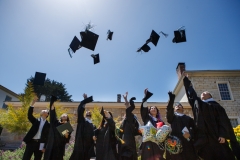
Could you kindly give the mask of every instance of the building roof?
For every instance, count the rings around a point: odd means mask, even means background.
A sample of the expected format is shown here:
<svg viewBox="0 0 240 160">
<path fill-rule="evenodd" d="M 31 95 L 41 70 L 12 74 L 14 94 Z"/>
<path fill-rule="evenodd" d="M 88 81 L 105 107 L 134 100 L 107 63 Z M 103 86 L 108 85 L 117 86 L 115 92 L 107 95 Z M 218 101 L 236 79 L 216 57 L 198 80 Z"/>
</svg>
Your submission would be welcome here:
<svg viewBox="0 0 240 160">
<path fill-rule="evenodd" d="M 215 77 L 227 77 L 236 76 L 240 76 L 240 70 L 188 70 L 184 71 L 184 73 L 188 74 L 189 77 L 210 77 L 208 76 Z M 178 94 L 178 93 L 183 85 L 183 81 L 184 75 L 183 73 L 182 75 L 178 81 L 173 91 L 174 94 Z"/>
<path fill-rule="evenodd" d="M 17 98 L 19 95 L 5 87 L 1 85 L 0 86 L 0 90 L 2 90 L 13 96 Z"/>
</svg>

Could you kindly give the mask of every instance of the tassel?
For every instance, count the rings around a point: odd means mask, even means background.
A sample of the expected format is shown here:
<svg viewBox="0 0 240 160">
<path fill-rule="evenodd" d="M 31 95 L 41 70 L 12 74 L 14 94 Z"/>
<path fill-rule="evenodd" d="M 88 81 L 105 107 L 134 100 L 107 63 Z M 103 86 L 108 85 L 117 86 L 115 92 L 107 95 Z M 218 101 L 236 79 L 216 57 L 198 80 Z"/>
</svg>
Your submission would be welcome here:
<svg viewBox="0 0 240 160">
<path fill-rule="evenodd" d="M 72 57 L 71 52 L 70 54 L 71 49 L 70 48 L 68 49 L 69 55 L 72 59 Z"/>
<path fill-rule="evenodd" d="M 181 29 L 185 28 L 185 26 L 181 26 L 178 30 L 183 30 Z"/>
<path fill-rule="evenodd" d="M 166 159 L 166 142 L 164 142 L 165 148 L 164 155 L 163 153 L 163 158 Z"/>
<path fill-rule="evenodd" d="M 168 36 L 169 35 L 161 31 L 160 33 L 162 33 L 167 39 Z"/>
<path fill-rule="evenodd" d="M 123 133 L 123 130 L 117 127 L 115 129 L 115 137 L 118 138 L 116 139 L 122 143 L 120 144 L 124 144 L 125 143 L 124 140 L 123 140 L 118 136 L 120 131 L 121 132 Z"/>
</svg>

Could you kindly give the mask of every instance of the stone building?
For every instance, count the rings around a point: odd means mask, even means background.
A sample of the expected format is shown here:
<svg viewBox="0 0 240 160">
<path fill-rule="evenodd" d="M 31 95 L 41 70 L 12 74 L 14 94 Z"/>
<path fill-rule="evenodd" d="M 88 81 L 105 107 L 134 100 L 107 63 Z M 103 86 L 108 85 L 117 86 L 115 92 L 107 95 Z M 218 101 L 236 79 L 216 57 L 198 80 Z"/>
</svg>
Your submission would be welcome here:
<svg viewBox="0 0 240 160">
<path fill-rule="evenodd" d="M 184 72 L 189 75 L 188 76 L 192 83 L 199 97 L 201 93 L 205 91 L 209 91 L 212 95 L 214 99 L 224 107 L 229 118 L 231 122 L 234 127 L 240 124 L 240 70 L 192 70 L 194 71 L 189 70 L 185 70 L 185 64 L 183 63 L 179 63 L 177 67 L 177 71 L 179 80 L 174 90 L 175 95 L 176 93 L 176 99 L 174 100 L 181 102 L 187 102 L 187 98 L 185 92 L 185 90 L 183 84 L 183 80 L 184 76 L 182 76 L 183 71 Z"/>
</svg>

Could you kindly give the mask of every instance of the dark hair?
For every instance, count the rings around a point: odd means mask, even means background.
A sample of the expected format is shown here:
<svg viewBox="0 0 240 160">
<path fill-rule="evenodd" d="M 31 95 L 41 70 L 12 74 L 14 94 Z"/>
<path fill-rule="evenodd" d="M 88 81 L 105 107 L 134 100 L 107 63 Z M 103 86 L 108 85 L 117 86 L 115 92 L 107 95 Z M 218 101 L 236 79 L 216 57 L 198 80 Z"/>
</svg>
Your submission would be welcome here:
<svg viewBox="0 0 240 160">
<path fill-rule="evenodd" d="M 183 108 L 182 104 L 180 102 L 176 102 L 175 105 L 175 106 L 179 106 L 179 105 Z"/>
<path fill-rule="evenodd" d="M 148 112 L 151 116 L 150 111 L 150 109 L 153 107 L 155 107 L 157 111 L 156 119 L 157 117 L 158 121 L 162 121 L 160 113 L 157 107 L 155 106 L 151 106 L 148 110 Z"/>
<path fill-rule="evenodd" d="M 105 117 L 103 117 L 101 122 L 98 128 L 99 129 L 103 128 L 105 121 Z M 112 118 L 113 118 L 113 116 L 111 112 L 108 112 Z"/>
</svg>

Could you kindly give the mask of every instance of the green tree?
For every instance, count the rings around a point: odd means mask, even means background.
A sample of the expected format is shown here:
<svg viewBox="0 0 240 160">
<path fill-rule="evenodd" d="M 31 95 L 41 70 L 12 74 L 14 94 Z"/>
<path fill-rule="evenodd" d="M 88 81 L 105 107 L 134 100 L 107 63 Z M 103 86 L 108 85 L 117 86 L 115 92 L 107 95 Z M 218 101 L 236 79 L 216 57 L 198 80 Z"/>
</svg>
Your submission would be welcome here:
<svg viewBox="0 0 240 160">
<path fill-rule="evenodd" d="M 50 101 L 51 95 L 53 95 L 58 96 L 59 100 L 60 98 L 62 102 L 70 102 L 72 101 L 71 97 L 73 96 L 71 95 L 69 95 L 65 87 L 65 84 L 63 84 L 60 82 L 54 81 L 56 80 L 51 80 L 47 78 L 45 81 L 44 85 L 42 86 L 37 85 L 33 85 L 34 89 L 34 91 L 40 99 L 41 95 L 45 95 L 46 97 L 45 101 Z M 33 84 L 34 78 L 34 77 L 30 77 L 27 81 L 28 82 L 32 82 Z"/>
<path fill-rule="evenodd" d="M 102 120 L 102 115 L 100 113 L 100 107 L 96 105 L 95 105 L 93 109 L 91 109 L 92 115 L 92 121 L 94 125 L 98 128 Z"/>
<path fill-rule="evenodd" d="M 8 109 L 0 109 L 0 122 L 1 126 L 9 131 L 9 132 L 14 133 L 20 134 L 25 133 L 28 131 L 31 125 L 31 124 L 28 119 L 27 115 L 29 107 L 33 99 L 36 95 L 34 92 L 33 86 L 31 82 L 29 82 L 26 86 L 24 90 L 24 93 L 20 94 L 18 98 L 19 98 L 20 102 L 22 102 L 22 106 L 20 107 L 14 107 L 10 104 L 9 106 L 8 104 Z M 65 113 L 69 113 L 69 109 L 63 107 L 57 104 L 59 103 L 57 101 L 55 105 L 57 115 L 60 119 L 61 114 Z M 34 113 L 35 118 L 40 117 L 39 113 Z M 73 114 L 68 114 L 71 121 Z M 46 106 L 47 109 L 49 109 L 49 106 Z"/>
<path fill-rule="evenodd" d="M 30 124 L 27 117 L 27 114 L 29 106 L 33 99 L 35 95 L 33 91 L 33 87 L 31 83 L 28 83 L 25 88 L 24 91 L 24 93 L 19 95 L 18 99 L 22 102 L 22 106 L 17 108 L 13 107 L 12 105 L 8 105 L 8 109 L 7 110 L 3 109 L 1 109 L 1 113 L 0 122 L 3 128 L 6 128 L 9 132 L 21 134 L 27 132 L 30 126 Z"/>
</svg>

